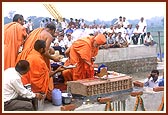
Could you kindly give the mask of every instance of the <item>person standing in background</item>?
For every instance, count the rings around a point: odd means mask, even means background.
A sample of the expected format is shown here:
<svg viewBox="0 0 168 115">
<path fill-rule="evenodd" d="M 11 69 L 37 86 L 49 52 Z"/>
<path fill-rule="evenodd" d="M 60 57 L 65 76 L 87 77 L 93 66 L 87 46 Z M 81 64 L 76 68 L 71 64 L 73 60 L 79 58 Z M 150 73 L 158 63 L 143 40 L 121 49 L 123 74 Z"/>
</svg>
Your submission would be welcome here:
<svg viewBox="0 0 168 115">
<path fill-rule="evenodd" d="M 28 21 L 28 24 L 29 32 L 30 34 L 33 30 L 34 25 L 32 21 L 31 20 L 30 18 Z"/>
<path fill-rule="evenodd" d="M 18 55 L 19 51 L 19 50 L 23 44 L 25 39 L 26 39 L 27 35 L 26 28 L 22 25 L 24 25 L 24 17 L 20 14 L 15 14 L 13 18 L 13 22 L 9 23 L 4 26 L 4 70 L 10 67 L 14 67 L 16 63 L 16 59 Z"/>
<path fill-rule="evenodd" d="M 144 38 L 146 35 L 147 28 L 147 24 L 145 20 L 144 21 L 144 17 L 141 17 L 141 18 L 138 24 L 139 26 L 139 30 L 141 34 L 142 38 L 141 36 L 141 44 L 145 43 L 144 42 Z"/>
</svg>

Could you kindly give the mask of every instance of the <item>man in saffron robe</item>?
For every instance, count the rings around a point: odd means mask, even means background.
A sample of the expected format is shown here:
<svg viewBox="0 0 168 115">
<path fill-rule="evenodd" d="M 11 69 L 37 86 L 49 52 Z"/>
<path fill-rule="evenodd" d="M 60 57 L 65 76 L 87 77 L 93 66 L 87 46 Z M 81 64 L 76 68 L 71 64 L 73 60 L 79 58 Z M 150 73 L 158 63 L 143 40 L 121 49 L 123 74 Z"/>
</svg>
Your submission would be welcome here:
<svg viewBox="0 0 168 115">
<path fill-rule="evenodd" d="M 46 24 L 48 25 L 44 28 L 38 28 L 32 31 L 28 36 L 23 46 L 23 51 L 19 54 L 17 58 L 17 63 L 20 60 L 26 59 L 30 52 L 33 50 L 35 41 L 38 40 L 42 40 L 46 41 L 46 52 L 42 54 L 43 58 L 43 59 L 47 65 L 50 72 L 51 68 L 50 63 L 50 59 L 55 60 L 53 61 L 58 61 L 59 59 L 59 57 L 51 56 L 49 52 L 50 45 L 53 40 L 53 37 L 55 33 L 56 28 L 55 24 L 51 22 L 52 23 Z M 51 77 L 49 81 L 50 81 L 49 86 L 49 91 L 48 89 L 50 96 L 48 94 L 47 97 L 50 98 L 51 96 L 51 91 L 53 90 L 54 86 L 53 82 L 53 78 Z M 26 73 L 25 77 L 27 75 Z M 34 58 L 36 58 L 35 56 Z"/>
<path fill-rule="evenodd" d="M 72 64 L 72 65 L 76 64 L 77 67 L 72 69 L 68 69 L 62 72 L 63 78 L 64 76 L 65 84 L 68 81 L 72 81 L 76 80 L 89 78 L 93 78 L 94 74 L 94 70 L 93 57 L 95 57 L 98 53 L 99 46 L 104 44 L 106 43 L 106 39 L 104 35 L 103 34 L 99 34 L 95 36 L 84 37 L 86 38 L 81 38 L 74 42 L 71 47 L 66 50 L 66 55 L 70 57 L 69 58 L 65 63 L 65 65 L 69 65 Z"/>
<path fill-rule="evenodd" d="M 16 60 L 20 46 L 23 44 L 24 40 L 26 37 L 27 36 L 26 29 L 24 26 L 23 28 L 24 20 L 23 16 L 19 14 L 15 14 L 13 18 L 13 22 L 9 23 L 4 26 L 4 70 L 10 67 L 15 67 L 16 61 Z"/>
<path fill-rule="evenodd" d="M 34 45 L 34 49 L 32 49 L 26 58 L 26 59 L 30 64 L 30 69 L 27 75 L 28 76 L 22 76 L 22 81 L 24 85 L 29 83 L 31 84 L 31 88 L 32 92 L 37 93 L 46 93 L 44 94 L 49 95 L 47 94 L 48 92 L 48 88 L 49 84 L 50 76 L 54 75 L 54 74 L 63 70 L 65 69 L 62 67 L 60 67 L 54 71 L 50 71 L 45 61 L 44 60 L 42 55 L 44 54 L 46 50 L 45 51 L 46 47 L 46 42 L 43 40 L 37 40 Z"/>
<path fill-rule="evenodd" d="M 23 46 L 23 51 L 18 55 L 17 60 L 18 62 L 21 59 L 25 59 L 32 49 L 33 49 L 35 41 L 39 39 L 39 40 L 43 40 L 46 41 L 46 51 L 43 55 L 44 59 L 46 62 L 48 67 L 50 68 L 50 63 L 49 59 L 51 59 L 55 61 L 56 61 L 60 60 L 57 58 L 59 57 L 51 56 L 49 52 L 51 42 L 53 41 L 53 37 L 55 34 L 56 27 L 54 23 L 51 23 L 47 24 L 46 28 L 38 28 L 32 31 L 28 36 Z"/>
</svg>

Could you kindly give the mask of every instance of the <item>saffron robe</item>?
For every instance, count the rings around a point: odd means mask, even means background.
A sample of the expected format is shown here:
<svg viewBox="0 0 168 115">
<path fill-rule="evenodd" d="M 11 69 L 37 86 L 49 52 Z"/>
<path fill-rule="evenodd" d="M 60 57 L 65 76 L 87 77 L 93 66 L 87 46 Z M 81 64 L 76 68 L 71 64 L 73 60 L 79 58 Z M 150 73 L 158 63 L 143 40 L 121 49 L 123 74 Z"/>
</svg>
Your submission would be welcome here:
<svg viewBox="0 0 168 115">
<path fill-rule="evenodd" d="M 18 51 L 23 42 L 25 37 L 26 37 L 27 33 L 26 32 L 26 28 L 21 25 L 20 23 L 16 22 L 12 22 L 10 23 L 5 25 L 4 28 L 4 70 L 10 67 L 15 67 L 16 60 L 18 55 Z"/>
<path fill-rule="evenodd" d="M 41 36 L 41 34 L 44 29 L 45 28 L 38 28 L 34 30 L 29 34 L 29 35 L 26 40 L 24 44 L 23 51 L 19 54 L 17 58 L 17 63 L 19 60 L 23 60 L 26 59 L 30 52 L 34 49 L 34 45 L 36 41 L 36 40 L 40 39 L 41 40 L 45 40 L 46 42 L 46 38 Z M 50 101 L 51 97 L 51 92 L 53 89 L 54 88 L 53 79 L 54 78 L 50 77 L 48 89 L 47 97 Z M 43 55 L 43 59 L 46 63 L 47 67 L 48 65 L 49 70 L 51 69 L 50 60 L 46 57 Z M 27 74 L 24 75 L 27 76 Z M 35 56 L 34 58 L 36 58 Z"/>
<path fill-rule="evenodd" d="M 29 75 L 27 76 L 22 76 L 22 80 L 23 84 L 25 84 L 30 83 L 31 85 L 31 90 L 35 93 L 39 93 L 39 92 L 47 94 L 49 82 L 49 70 L 41 54 L 35 50 L 33 49 L 29 54 L 26 59 L 30 64 L 30 69 L 27 74 Z"/>
<path fill-rule="evenodd" d="M 73 65 L 77 63 L 77 67 L 72 69 L 68 69 L 63 71 L 62 74 L 64 77 L 65 82 L 74 80 L 73 81 L 81 79 L 92 78 L 94 77 L 94 72 L 93 61 L 92 63 L 91 58 L 96 56 L 98 53 L 98 48 L 93 47 L 93 45 L 94 37 L 90 37 L 92 36 L 88 37 L 87 37 L 79 39 L 73 43 L 70 49 L 69 59 L 65 62 L 65 66 L 66 65 L 72 64 Z M 86 63 L 85 61 L 91 63 L 91 66 Z"/>
</svg>

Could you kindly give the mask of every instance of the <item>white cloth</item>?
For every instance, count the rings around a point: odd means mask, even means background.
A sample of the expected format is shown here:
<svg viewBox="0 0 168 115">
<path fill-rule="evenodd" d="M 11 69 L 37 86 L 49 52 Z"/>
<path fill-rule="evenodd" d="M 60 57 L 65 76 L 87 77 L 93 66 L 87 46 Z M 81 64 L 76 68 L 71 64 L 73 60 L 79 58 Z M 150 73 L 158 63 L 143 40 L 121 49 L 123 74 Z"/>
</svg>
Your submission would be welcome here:
<svg viewBox="0 0 168 115">
<path fill-rule="evenodd" d="M 16 68 L 9 68 L 4 71 L 3 87 L 4 102 L 9 101 L 9 100 L 17 98 L 19 95 L 25 98 L 29 98 L 30 99 L 35 97 L 35 94 L 24 87 L 21 81 L 21 75 L 14 69 Z"/>
</svg>

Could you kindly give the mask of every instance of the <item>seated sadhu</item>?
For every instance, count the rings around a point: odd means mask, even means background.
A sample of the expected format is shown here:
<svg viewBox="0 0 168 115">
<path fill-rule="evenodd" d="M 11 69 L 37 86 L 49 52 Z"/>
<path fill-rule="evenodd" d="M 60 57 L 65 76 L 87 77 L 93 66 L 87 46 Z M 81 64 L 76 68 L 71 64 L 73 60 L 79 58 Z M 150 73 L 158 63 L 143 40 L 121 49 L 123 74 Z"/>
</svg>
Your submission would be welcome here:
<svg viewBox="0 0 168 115">
<path fill-rule="evenodd" d="M 47 99 L 50 100 L 51 100 L 51 92 L 49 90 L 49 81 L 50 77 L 56 73 L 64 70 L 65 69 L 61 66 L 54 71 L 50 71 L 42 55 L 46 50 L 46 42 L 43 40 L 37 40 L 34 45 L 34 49 L 28 54 L 26 59 L 30 64 L 30 68 L 29 73 L 22 77 L 22 81 L 24 85 L 29 84 L 31 84 L 31 90 L 35 93 L 39 92 L 41 93 L 45 93 L 47 95 Z"/>
<path fill-rule="evenodd" d="M 57 61 L 61 58 L 60 57 L 54 56 L 51 55 L 50 48 L 51 42 L 53 41 L 55 34 L 56 27 L 54 23 L 48 23 L 45 28 L 38 28 L 32 31 L 28 36 L 25 41 L 23 45 L 23 50 L 18 54 L 17 58 L 16 63 L 20 60 L 25 60 L 29 54 L 34 48 L 34 43 L 35 45 L 36 40 L 44 40 L 46 43 L 46 49 L 45 53 L 42 54 L 43 58 L 49 69 L 50 70 L 51 70 L 50 61 L 50 60 Z M 53 90 L 54 87 L 53 80 L 52 76 L 49 80 L 50 84 L 49 82 L 49 90 L 47 90 L 51 93 L 52 89 Z M 51 97 L 49 96 L 47 95 L 47 97 Z"/>
<path fill-rule="evenodd" d="M 73 81 L 81 79 L 92 78 L 94 77 L 94 65 L 93 61 L 94 57 L 98 54 L 99 46 L 104 44 L 106 43 L 106 39 L 104 35 L 102 34 L 98 34 L 95 36 L 90 36 L 82 38 L 79 39 L 72 44 L 71 47 L 66 50 L 65 54 L 69 57 L 67 61 L 66 61 L 64 65 L 68 65 L 73 64 L 71 65 L 77 64 L 76 67 L 77 68 L 68 69 L 62 72 L 63 78 L 64 76 L 65 84 L 68 81 Z"/>
</svg>

